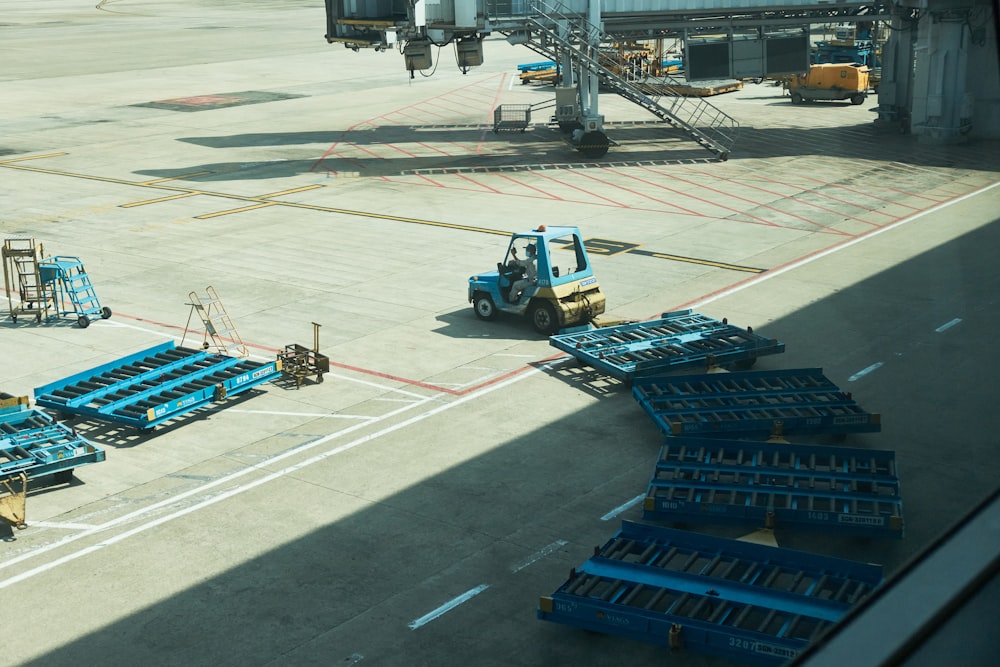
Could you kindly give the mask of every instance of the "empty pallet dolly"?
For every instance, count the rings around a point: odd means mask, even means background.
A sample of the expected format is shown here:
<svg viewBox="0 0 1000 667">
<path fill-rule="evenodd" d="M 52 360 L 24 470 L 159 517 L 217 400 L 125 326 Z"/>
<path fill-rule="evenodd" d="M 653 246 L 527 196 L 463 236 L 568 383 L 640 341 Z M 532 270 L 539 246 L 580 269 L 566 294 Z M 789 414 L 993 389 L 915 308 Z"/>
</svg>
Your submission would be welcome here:
<svg viewBox="0 0 1000 667">
<path fill-rule="evenodd" d="M 803 648 L 837 622 L 882 582 L 882 567 L 803 552 L 624 521 L 620 531 L 579 568 L 572 570 L 570 577 L 553 595 L 539 598 L 538 618 L 593 631 L 621 636 L 755 664 L 779 665 L 796 656 Z"/>
<path fill-rule="evenodd" d="M 668 437 L 660 451 L 644 504 L 643 519 L 657 522 L 735 523 L 769 528 L 800 527 L 878 537 L 903 537 L 903 517 L 894 452 L 832 446 L 727 440 L 711 438 Z"/>
<path fill-rule="evenodd" d="M 741 362 L 751 364 L 759 356 L 785 352 L 783 342 L 757 335 L 750 329 L 743 329 L 690 310 L 663 313 L 661 319 L 649 321 L 554 335 L 549 338 L 551 345 L 574 356 L 581 362 L 628 383 L 636 377 L 660 374 L 667 371 L 698 366 L 723 365 Z"/>
<path fill-rule="evenodd" d="M 82 465 L 105 461 L 105 452 L 80 436 L 72 429 L 54 421 L 52 417 L 43 411 L 29 408 L 23 403 L 18 406 L 0 411 L 0 479 L 6 479 L 23 473 L 30 479 L 52 474 L 72 474 L 72 470 Z"/>
<path fill-rule="evenodd" d="M 827 433 L 876 432 L 881 430 L 880 414 L 865 412 L 848 393 L 842 391 L 822 374 L 822 368 L 767 371 L 751 371 L 727 373 L 637 378 L 633 386 L 633 396 L 666 435 L 679 435 L 745 437 L 767 437 L 776 433 Z"/>
<path fill-rule="evenodd" d="M 119 423 L 145 430 L 214 402 L 218 402 L 272 379 L 280 373 L 280 361 L 259 362 L 211 353 L 205 350 L 176 347 L 172 341 L 35 389 L 35 404 L 64 413 L 92 417 L 100 420 Z"/>
</svg>

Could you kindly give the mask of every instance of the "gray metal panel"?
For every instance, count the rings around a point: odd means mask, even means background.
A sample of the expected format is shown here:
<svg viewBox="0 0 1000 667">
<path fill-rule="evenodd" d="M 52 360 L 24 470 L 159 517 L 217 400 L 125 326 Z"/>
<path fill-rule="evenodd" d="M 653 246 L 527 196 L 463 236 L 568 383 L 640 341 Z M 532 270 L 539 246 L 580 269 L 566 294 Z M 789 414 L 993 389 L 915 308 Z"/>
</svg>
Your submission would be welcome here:
<svg viewBox="0 0 1000 667">
<path fill-rule="evenodd" d="M 824 2 L 816 0 L 781 0 L 777 2 L 765 0 L 601 0 L 602 15 L 615 13 L 632 14 L 643 12 L 666 13 L 697 13 L 707 10 L 729 10 L 766 9 L 770 11 L 783 7 L 839 7 L 850 5 L 864 6 L 872 3 L 859 0 L 847 0 L 835 2 Z M 589 0 L 543 0 L 542 4 L 546 4 L 557 7 L 561 5 L 565 11 L 586 13 Z"/>
</svg>

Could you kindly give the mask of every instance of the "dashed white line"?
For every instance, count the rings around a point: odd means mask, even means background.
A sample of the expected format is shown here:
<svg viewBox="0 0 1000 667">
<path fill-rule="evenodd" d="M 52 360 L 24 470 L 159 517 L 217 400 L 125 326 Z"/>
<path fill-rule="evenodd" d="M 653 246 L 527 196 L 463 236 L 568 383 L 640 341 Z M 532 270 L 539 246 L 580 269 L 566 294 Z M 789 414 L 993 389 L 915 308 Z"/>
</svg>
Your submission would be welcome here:
<svg viewBox="0 0 1000 667">
<path fill-rule="evenodd" d="M 850 376 L 848 379 L 849 382 L 853 382 L 865 376 L 883 366 L 885 364 L 882 362 L 877 362 Z"/>
<path fill-rule="evenodd" d="M 436 609 L 413 621 L 408 624 L 409 629 L 415 630 L 476 596 L 490 587 L 486 584 L 481 584 L 444 604 Z"/>
<path fill-rule="evenodd" d="M 935 329 L 935 333 L 941 333 L 949 329 L 962 322 L 962 318 L 955 318 Z"/>
<path fill-rule="evenodd" d="M 646 496 L 642 494 L 623 504 L 601 517 L 601 521 L 608 521 L 641 502 Z"/>
<path fill-rule="evenodd" d="M 568 544 L 568 542 L 564 540 L 558 540 L 550 544 L 540 550 L 521 563 L 511 568 L 511 573 L 516 573 L 522 570 L 541 559 Z"/>
<path fill-rule="evenodd" d="M 175 510 L 103 541 L 0 581 L 0 589 L 6 588 L 155 527 L 242 493 L 389 434 L 520 381 L 544 370 L 543 366 L 444 404 L 381 430 L 325 451 L 301 462 L 271 473 L 253 481 L 220 491 L 189 506 Z M 29 551 L 0 563 L 0 570 L 12 566 L 79 540 L 138 519 L 157 511 L 170 507 L 192 496 L 203 494 L 208 490 L 231 482 L 252 472 L 267 472 L 274 463 L 342 437 L 372 423 L 366 422 L 332 433 L 190 490 L 170 497 L 99 525 Z M 424 404 L 437 400 L 439 396 L 432 396 L 387 413 L 372 422 L 382 421 Z"/>
</svg>

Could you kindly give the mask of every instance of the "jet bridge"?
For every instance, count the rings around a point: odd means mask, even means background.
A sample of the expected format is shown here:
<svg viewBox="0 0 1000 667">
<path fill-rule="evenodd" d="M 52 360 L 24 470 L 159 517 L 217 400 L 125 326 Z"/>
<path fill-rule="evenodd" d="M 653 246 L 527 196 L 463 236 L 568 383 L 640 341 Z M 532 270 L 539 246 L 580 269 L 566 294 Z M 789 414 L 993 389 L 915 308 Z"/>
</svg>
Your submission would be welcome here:
<svg viewBox="0 0 1000 667">
<path fill-rule="evenodd" d="M 702 98 L 692 99 L 677 91 L 678 81 L 667 75 L 631 81 L 624 63 L 616 61 L 614 45 L 626 40 L 683 37 L 688 46 L 688 67 L 704 61 L 701 71 L 707 76 L 749 77 L 802 72 L 808 69 L 808 23 L 851 20 L 861 14 L 872 21 L 870 3 L 848 0 L 834 4 L 817 0 L 783 0 L 779 9 L 763 0 L 686 0 L 680 8 L 675 0 L 446 0 L 411 3 L 393 0 L 326 0 L 326 40 L 352 49 L 399 50 L 412 79 L 414 71 L 432 69 L 435 62 L 433 48 L 454 45 L 458 66 L 464 72 L 483 63 L 482 38 L 495 32 L 504 35 L 511 44 L 523 44 L 546 59 L 559 63 L 554 120 L 567 135 L 567 140 L 587 159 L 603 158 L 611 145 L 598 104 L 599 90 L 609 90 L 640 106 L 723 160 L 727 159 L 737 138 L 739 123 Z"/>
</svg>

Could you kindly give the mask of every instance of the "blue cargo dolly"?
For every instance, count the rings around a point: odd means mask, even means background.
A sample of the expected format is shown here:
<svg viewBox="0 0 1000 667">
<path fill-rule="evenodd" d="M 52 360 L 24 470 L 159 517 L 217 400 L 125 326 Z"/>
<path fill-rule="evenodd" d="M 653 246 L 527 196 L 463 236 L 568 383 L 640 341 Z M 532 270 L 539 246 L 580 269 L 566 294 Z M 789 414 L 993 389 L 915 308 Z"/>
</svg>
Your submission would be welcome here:
<svg viewBox="0 0 1000 667">
<path fill-rule="evenodd" d="M 72 470 L 82 465 L 105 461 L 105 452 L 78 435 L 70 428 L 56 422 L 44 411 L 28 408 L 26 402 L 0 409 L 0 480 L 24 473 L 29 479 L 55 473 L 72 474 Z"/>
<path fill-rule="evenodd" d="M 727 440 L 711 438 L 667 437 L 659 455 L 644 504 L 643 519 L 666 522 L 682 521 L 748 524 L 770 528 L 787 526 L 806 527 L 871 536 L 903 537 L 903 517 L 894 452 L 832 446 Z"/>
<path fill-rule="evenodd" d="M 842 391 L 822 374 L 822 369 L 813 368 L 637 378 L 633 386 L 633 396 L 666 435 L 680 435 L 747 437 L 767 437 L 773 434 L 798 432 L 825 433 L 876 432 L 881 429 L 880 414 L 865 412 L 848 393 Z"/>
<path fill-rule="evenodd" d="M 757 357 L 784 352 L 783 342 L 756 335 L 750 328 L 744 329 L 689 310 L 662 313 L 662 319 L 573 332 L 562 333 L 549 337 L 551 345 L 576 357 L 579 361 L 627 383 L 637 377 L 661 374 L 666 371 L 701 366 L 725 365 L 739 362 L 752 363 Z"/>
<path fill-rule="evenodd" d="M 85 329 L 93 319 L 109 319 L 112 314 L 110 309 L 101 305 L 85 267 L 79 258 L 70 256 L 54 256 L 38 261 L 38 271 L 41 282 L 48 285 L 53 297 L 58 316 L 76 315 L 78 326 Z"/>
<path fill-rule="evenodd" d="M 538 618 L 586 629 L 763 665 L 781 665 L 834 624 L 883 581 L 880 566 L 700 534 L 624 521 L 621 530 L 577 570 L 553 595 L 539 598 Z"/>
<path fill-rule="evenodd" d="M 279 360 L 262 363 L 190 348 L 176 347 L 172 341 L 35 389 L 35 404 L 65 413 L 92 417 L 106 421 L 121 423 L 145 430 L 211 403 L 245 391 L 279 375 L 281 367 Z"/>
</svg>

